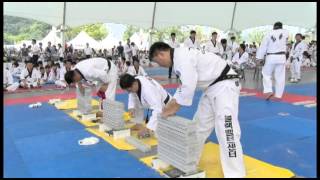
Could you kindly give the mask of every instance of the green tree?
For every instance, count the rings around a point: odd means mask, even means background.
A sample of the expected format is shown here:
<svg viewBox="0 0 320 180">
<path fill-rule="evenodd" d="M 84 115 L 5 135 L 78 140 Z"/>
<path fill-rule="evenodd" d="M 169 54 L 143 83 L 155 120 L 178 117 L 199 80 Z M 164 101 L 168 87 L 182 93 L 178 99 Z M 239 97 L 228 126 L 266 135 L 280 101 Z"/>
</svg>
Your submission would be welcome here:
<svg viewBox="0 0 320 180">
<path fill-rule="evenodd" d="M 73 28 L 68 28 L 66 32 L 65 31 L 66 40 L 68 41 L 72 39 L 78 35 L 81 31 L 85 31 L 90 36 L 94 39 L 97 40 L 101 40 L 108 36 L 108 31 L 104 24 L 102 23 L 96 23 L 98 24 L 93 24 L 85 25 Z"/>
<path fill-rule="evenodd" d="M 123 35 L 123 39 L 126 43 L 126 40 L 130 38 L 135 32 L 139 32 L 140 30 L 141 29 L 137 27 L 132 25 L 127 25 L 127 27 Z M 146 31 L 145 29 L 144 31 Z"/>
<path fill-rule="evenodd" d="M 9 44 L 18 43 L 23 40 L 28 40 L 35 39 L 39 40 L 45 37 L 50 30 L 51 30 L 51 26 L 48 24 L 34 20 L 17 17 L 9 16 L 4 16 L 4 24 L 3 28 L 4 32 L 4 42 L 5 44 Z"/>
<path fill-rule="evenodd" d="M 256 42 L 256 44 L 261 44 L 261 43 L 263 39 L 266 34 L 266 30 L 254 30 L 248 34 L 248 38 L 251 43 L 254 42 Z"/>
</svg>

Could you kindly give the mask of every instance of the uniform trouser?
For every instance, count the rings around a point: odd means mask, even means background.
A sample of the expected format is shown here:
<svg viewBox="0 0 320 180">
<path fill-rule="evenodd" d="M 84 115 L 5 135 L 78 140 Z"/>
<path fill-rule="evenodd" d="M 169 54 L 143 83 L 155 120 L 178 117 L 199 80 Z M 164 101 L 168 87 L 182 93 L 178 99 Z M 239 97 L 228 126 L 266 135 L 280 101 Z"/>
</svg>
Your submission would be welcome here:
<svg viewBox="0 0 320 180">
<path fill-rule="evenodd" d="M 240 85 L 238 79 L 233 79 L 231 80 L 223 80 L 208 88 L 203 94 L 200 100 L 194 119 L 197 123 L 197 137 L 202 147 L 214 128 L 219 143 L 221 164 L 223 169 L 224 177 L 244 177 L 246 173 L 243 158 L 243 153 L 240 138 L 241 132 L 238 120 L 238 109 L 240 89 Z M 199 154 L 199 162 L 201 154 Z"/>
<path fill-rule="evenodd" d="M 265 63 L 262 69 L 263 81 L 263 93 L 268 93 L 273 92 L 272 87 L 272 75 L 274 71 L 275 87 L 275 97 L 280 98 L 282 97 L 284 91 L 285 83 L 285 60 L 285 55 L 267 55 Z"/>
<path fill-rule="evenodd" d="M 301 79 L 301 60 L 299 61 L 296 59 L 294 59 L 291 64 L 290 68 L 291 74 L 291 78 L 296 79 L 294 80 Z"/>
</svg>

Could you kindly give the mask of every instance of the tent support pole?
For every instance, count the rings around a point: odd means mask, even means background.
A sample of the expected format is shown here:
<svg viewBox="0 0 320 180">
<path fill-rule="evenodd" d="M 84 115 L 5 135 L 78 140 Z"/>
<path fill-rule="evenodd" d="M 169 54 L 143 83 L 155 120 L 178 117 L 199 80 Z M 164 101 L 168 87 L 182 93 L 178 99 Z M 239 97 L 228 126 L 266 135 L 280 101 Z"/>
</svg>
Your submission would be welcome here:
<svg viewBox="0 0 320 180">
<path fill-rule="evenodd" d="M 154 28 L 154 24 L 156 9 L 156 2 L 154 2 L 153 14 L 152 19 L 152 24 L 150 34 L 150 41 L 149 46 L 153 45 L 152 44 L 152 36 Z"/>
<path fill-rule="evenodd" d="M 62 32 L 61 36 L 62 36 L 61 40 L 62 38 L 62 44 L 63 42 L 62 47 L 65 47 L 65 28 L 66 30 L 65 26 L 66 14 L 66 2 L 64 2 L 63 11 L 63 18 L 62 31 L 60 32 Z"/>
<path fill-rule="evenodd" d="M 234 5 L 232 18 L 230 30 L 233 30 L 234 21 L 235 15 L 236 10 L 237 2 L 235 2 Z"/>
</svg>

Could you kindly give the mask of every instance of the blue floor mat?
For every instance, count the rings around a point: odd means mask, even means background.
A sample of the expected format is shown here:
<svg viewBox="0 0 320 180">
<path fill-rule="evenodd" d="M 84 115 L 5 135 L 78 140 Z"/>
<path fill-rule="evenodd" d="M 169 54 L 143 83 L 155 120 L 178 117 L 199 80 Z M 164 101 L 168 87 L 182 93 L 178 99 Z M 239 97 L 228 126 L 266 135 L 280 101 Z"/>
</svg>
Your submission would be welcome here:
<svg viewBox="0 0 320 180">
<path fill-rule="evenodd" d="M 157 173 L 140 162 L 126 152 L 117 150 L 107 143 L 100 139 L 100 143 L 93 146 L 78 146 L 78 140 L 87 137 L 92 136 L 92 134 L 82 129 L 83 130 L 77 130 L 55 133 L 28 138 L 19 139 L 16 143 L 17 148 L 24 160 L 32 177 L 100 177 L 142 177 L 140 178 L 149 177 L 160 177 Z"/>
<path fill-rule="evenodd" d="M 316 88 L 316 83 L 309 83 L 307 84 L 299 84 L 289 85 L 285 87 L 285 93 L 289 93 L 302 95 L 309 96 L 316 96 L 316 92 L 317 86 Z"/>
<path fill-rule="evenodd" d="M 158 67 L 154 67 L 156 68 L 147 68 L 145 69 L 146 73 L 150 76 L 159 75 L 168 75 L 168 68 Z M 173 72 L 172 74 L 174 74 Z"/>
<path fill-rule="evenodd" d="M 55 117 L 57 116 L 33 119 L 29 122 L 17 121 L 20 123 L 5 123 L 4 140 L 4 163 L 5 177 L 143 177 L 160 177 L 158 173 L 146 166 L 124 151 L 119 151 L 115 149 L 110 145 L 100 139 L 100 143 L 94 146 L 78 146 L 78 140 L 93 135 L 85 130 L 80 124 L 73 120 L 65 114 L 65 118 L 69 118 L 71 123 L 66 123 L 64 117 Z M 50 107 L 42 109 L 42 113 L 46 113 Z M 11 117 L 6 121 L 16 121 Z"/>
</svg>

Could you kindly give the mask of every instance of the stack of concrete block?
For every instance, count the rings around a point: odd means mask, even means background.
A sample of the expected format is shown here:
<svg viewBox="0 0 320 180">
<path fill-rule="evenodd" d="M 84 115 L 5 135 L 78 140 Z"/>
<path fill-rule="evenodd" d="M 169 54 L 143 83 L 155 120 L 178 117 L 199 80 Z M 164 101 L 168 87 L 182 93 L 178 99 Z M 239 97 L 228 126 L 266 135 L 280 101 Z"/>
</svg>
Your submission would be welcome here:
<svg viewBox="0 0 320 180">
<path fill-rule="evenodd" d="M 89 87 L 85 87 L 84 90 L 84 96 L 80 91 L 78 87 L 76 91 L 77 101 L 77 108 L 80 112 L 82 114 L 87 114 L 91 113 L 92 109 L 91 103 L 92 101 L 92 95 L 91 97 L 92 89 Z"/>
<path fill-rule="evenodd" d="M 106 99 L 104 100 L 103 101 L 103 122 L 105 125 L 113 130 L 121 130 L 125 128 L 125 123 L 123 117 L 124 112 L 125 114 L 125 107 L 124 103 L 116 101 Z"/>
<path fill-rule="evenodd" d="M 197 140 L 196 133 L 196 122 L 176 116 L 173 116 L 166 119 L 159 118 L 157 130 L 158 140 L 158 158 L 166 163 L 171 165 L 187 174 L 191 174 L 197 172 L 197 164 L 199 156 L 200 150 L 201 152 L 200 144 Z"/>
</svg>

